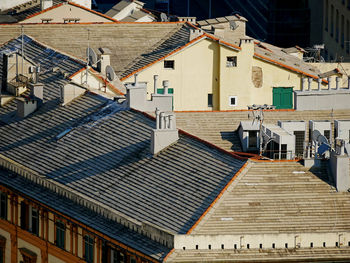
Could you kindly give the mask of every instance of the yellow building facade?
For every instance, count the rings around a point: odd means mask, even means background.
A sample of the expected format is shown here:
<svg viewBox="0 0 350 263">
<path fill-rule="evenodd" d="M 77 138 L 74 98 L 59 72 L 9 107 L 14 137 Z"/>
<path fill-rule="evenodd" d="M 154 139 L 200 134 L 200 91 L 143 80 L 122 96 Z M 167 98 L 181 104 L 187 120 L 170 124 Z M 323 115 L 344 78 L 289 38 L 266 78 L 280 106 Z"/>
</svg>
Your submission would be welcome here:
<svg viewBox="0 0 350 263">
<path fill-rule="evenodd" d="M 273 105 L 273 87 L 291 87 L 295 90 L 300 90 L 302 78 L 312 77 L 311 88 L 316 90 L 318 77 L 302 71 L 297 68 L 289 67 L 280 62 L 257 54 L 255 50 L 256 43 L 251 39 L 242 39 L 239 47 L 225 42 L 205 34 L 207 37 L 201 37 L 183 48 L 121 79 L 123 83 L 129 83 L 134 81 L 134 73 L 138 74 L 137 79 L 141 82 L 148 82 L 148 95 L 156 92 L 154 86 L 154 75 L 159 75 L 157 89 L 161 89 L 162 80 L 169 80 L 174 97 L 174 111 L 214 111 L 247 109 L 247 105 L 258 104 L 264 104 Z M 322 84 L 322 88 L 326 88 L 326 79 Z"/>
</svg>

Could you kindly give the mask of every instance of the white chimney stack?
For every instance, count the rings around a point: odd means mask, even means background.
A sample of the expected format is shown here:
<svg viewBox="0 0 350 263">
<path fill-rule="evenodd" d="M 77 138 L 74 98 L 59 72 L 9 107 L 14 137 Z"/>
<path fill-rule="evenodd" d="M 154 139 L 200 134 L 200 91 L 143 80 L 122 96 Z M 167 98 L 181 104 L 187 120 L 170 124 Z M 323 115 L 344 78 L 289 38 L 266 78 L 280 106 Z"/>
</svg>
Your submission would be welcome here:
<svg viewBox="0 0 350 263">
<path fill-rule="evenodd" d="M 331 87 L 331 78 L 329 77 L 327 78 L 328 82 L 328 88 L 330 91 Z"/>
<path fill-rule="evenodd" d="M 302 76 L 301 81 L 301 91 L 304 91 L 305 88 L 305 84 L 306 78 L 303 78 Z"/>
<path fill-rule="evenodd" d="M 163 81 L 164 95 L 167 95 L 168 93 L 169 81 L 167 80 L 165 80 Z"/>
<path fill-rule="evenodd" d="M 40 1 L 41 5 L 41 10 L 44 10 L 49 8 L 53 6 L 53 0 L 42 0 Z"/>
<path fill-rule="evenodd" d="M 336 77 L 336 90 L 340 89 L 339 88 L 340 77 L 339 79 L 339 77 Z"/>
<path fill-rule="evenodd" d="M 165 112 L 160 112 L 158 108 L 157 107 L 155 112 L 156 116 L 156 129 L 152 129 L 151 134 L 151 149 L 150 149 L 152 154 L 156 154 L 158 153 L 172 144 L 176 142 L 179 138 L 178 134 L 178 130 L 176 128 L 176 121 L 175 117 L 173 113 L 167 114 L 163 113 Z"/>
<path fill-rule="evenodd" d="M 312 82 L 312 78 L 308 78 L 308 91 L 312 90 L 311 89 Z"/>
<path fill-rule="evenodd" d="M 154 94 L 157 94 L 157 87 L 158 75 L 154 75 Z"/>
<path fill-rule="evenodd" d="M 318 80 L 318 90 L 322 89 L 321 88 L 322 79 L 320 77 Z"/>
</svg>

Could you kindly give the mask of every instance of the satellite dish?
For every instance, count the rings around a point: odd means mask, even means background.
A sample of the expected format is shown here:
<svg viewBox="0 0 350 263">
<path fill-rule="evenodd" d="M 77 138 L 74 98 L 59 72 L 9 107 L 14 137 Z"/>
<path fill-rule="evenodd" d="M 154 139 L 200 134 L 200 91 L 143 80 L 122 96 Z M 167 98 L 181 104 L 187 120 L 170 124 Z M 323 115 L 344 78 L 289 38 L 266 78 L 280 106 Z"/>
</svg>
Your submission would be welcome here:
<svg viewBox="0 0 350 263">
<path fill-rule="evenodd" d="M 312 139 L 313 141 L 318 142 L 318 138 L 321 134 L 318 130 L 314 130 L 312 134 Z"/>
<path fill-rule="evenodd" d="M 87 48 L 87 56 L 89 60 L 89 64 L 92 65 L 96 64 L 97 62 L 97 55 L 93 49 L 91 48 Z"/>
<path fill-rule="evenodd" d="M 320 145 L 324 144 L 328 144 L 328 140 L 327 139 L 324 135 L 319 135 L 321 136 L 318 136 L 317 140 L 319 144 Z"/>
<path fill-rule="evenodd" d="M 160 14 L 161 22 L 168 22 L 168 18 L 166 14 L 164 13 L 162 13 Z"/>
<path fill-rule="evenodd" d="M 230 27 L 232 30 L 235 30 L 238 26 L 235 21 L 229 21 Z"/>
<path fill-rule="evenodd" d="M 116 75 L 114 69 L 109 65 L 107 65 L 106 68 L 106 76 L 109 81 L 113 81 L 115 79 Z"/>
</svg>

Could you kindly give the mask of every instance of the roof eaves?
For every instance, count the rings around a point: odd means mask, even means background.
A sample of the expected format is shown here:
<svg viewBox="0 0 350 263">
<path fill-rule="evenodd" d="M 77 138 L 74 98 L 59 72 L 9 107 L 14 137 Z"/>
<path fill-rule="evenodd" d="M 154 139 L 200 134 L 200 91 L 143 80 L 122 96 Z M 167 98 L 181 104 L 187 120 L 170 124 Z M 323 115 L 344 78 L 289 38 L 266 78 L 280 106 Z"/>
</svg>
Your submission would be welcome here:
<svg viewBox="0 0 350 263">
<path fill-rule="evenodd" d="M 202 41 L 200 40 L 204 39 L 205 35 L 202 35 L 190 41 L 189 42 L 164 56 L 142 67 L 136 70 L 124 77 L 120 79 L 122 81 L 143 70 L 153 65 L 178 52 L 181 51 L 186 48 L 193 45 L 197 42 Z"/>
<path fill-rule="evenodd" d="M 275 60 L 268 58 L 257 53 L 254 53 L 254 57 L 262 60 L 276 65 L 290 70 L 305 75 L 314 79 L 319 79 L 319 77 L 315 75 L 310 74 L 298 69 L 287 65 L 279 62 Z M 325 80 L 321 80 L 325 83 L 329 83 Z"/>
</svg>

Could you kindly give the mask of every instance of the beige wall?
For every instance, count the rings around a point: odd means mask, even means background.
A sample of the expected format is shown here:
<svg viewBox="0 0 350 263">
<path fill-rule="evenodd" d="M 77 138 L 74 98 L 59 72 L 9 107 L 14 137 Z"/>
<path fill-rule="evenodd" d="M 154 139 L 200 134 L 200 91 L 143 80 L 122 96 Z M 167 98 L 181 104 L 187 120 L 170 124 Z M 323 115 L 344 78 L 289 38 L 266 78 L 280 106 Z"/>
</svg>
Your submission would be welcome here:
<svg viewBox="0 0 350 263">
<path fill-rule="evenodd" d="M 174 88 L 174 110 L 218 110 L 218 106 L 215 102 L 219 102 L 217 97 L 219 85 L 219 45 L 215 42 L 208 40 L 204 40 L 172 56 L 166 58 L 166 60 L 175 60 L 175 69 L 164 69 L 164 62 L 161 61 L 140 72 L 138 76 L 138 81 L 144 81 L 148 83 L 148 98 L 150 98 L 150 94 L 154 92 L 154 86 L 153 75 L 159 75 L 158 82 L 158 88 L 162 88 L 162 80 L 169 80 L 169 88 Z M 208 107 L 208 94 L 214 93 L 214 99 L 214 108 Z M 123 83 L 133 82 L 134 76 L 123 81 Z"/>
<path fill-rule="evenodd" d="M 30 250 L 35 253 L 36 253 L 37 257 L 37 259 L 36 263 L 41 263 L 41 250 L 37 247 L 19 238 L 18 237 L 17 243 L 18 241 L 18 246 L 17 257 L 18 263 L 19 263 L 24 260 L 23 259 L 21 254 L 19 250 L 21 248 L 26 248 Z"/>
<path fill-rule="evenodd" d="M 112 21 L 102 16 L 97 15 L 82 8 L 78 7 L 68 4 L 63 4 L 63 5 L 48 11 L 46 11 L 40 14 L 22 21 L 21 23 L 42 23 L 42 19 L 52 19 L 51 23 L 64 23 L 63 19 L 66 18 L 80 18 L 80 23 L 87 22 L 110 22 Z"/>
<path fill-rule="evenodd" d="M 174 110 L 178 111 L 195 110 L 226 110 L 247 109 L 247 105 L 258 104 L 272 104 L 272 87 L 293 87 L 299 91 L 301 84 L 301 74 L 289 70 L 255 58 L 253 58 L 254 52 L 254 48 L 253 43 L 243 43 L 242 50 L 238 52 L 230 48 L 220 45 L 216 42 L 211 40 L 205 39 L 165 59 L 175 61 L 175 70 L 163 68 L 164 62 L 160 61 L 140 72 L 138 76 L 138 81 L 144 82 L 148 82 L 148 98 L 150 98 L 150 94 L 154 92 L 154 87 L 153 74 L 159 75 L 158 84 L 158 88 L 161 88 L 161 84 L 163 80 L 170 80 L 170 88 L 174 88 Z M 258 88 L 255 87 L 252 80 L 252 66 L 260 67 L 262 70 L 262 87 Z M 226 67 L 227 56 L 237 56 L 237 67 Z M 208 93 L 213 93 L 214 108 L 208 107 Z M 229 100 L 230 96 L 237 96 L 237 106 L 230 106 Z M 134 75 L 126 79 L 122 83 L 134 82 Z M 318 85 L 316 81 L 312 81 L 312 88 L 316 89 Z"/>
<path fill-rule="evenodd" d="M 11 242 L 10 233 L 9 233 L 6 231 L 2 229 L 0 229 L 0 235 L 6 238 L 6 242 L 5 255 L 5 263 L 10 263 L 11 261 Z"/>
<path fill-rule="evenodd" d="M 64 263 L 66 262 L 50 254 L 48 254 L 48 262 L 51 263 Z"/>
<path fill-rule="evenodd" d="M 324 73 L 333 70 L 337 68 L 342 71 L 345 71 L 346 74 L 343 75 L 340 83 L 340 87 L 347 87 L 348 83 L 348 76 L 350 76 L 350 63 L 310 63 L 314 66 L 320 69 L 321 73 Z M 332 76 L 333 82 L 333 88 L 335 88 L 335 79 L 333 79 L 337 76 L 336 75 Z"/>
</svg>

